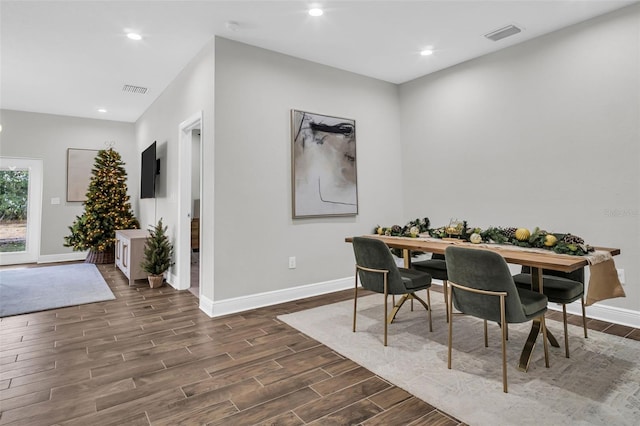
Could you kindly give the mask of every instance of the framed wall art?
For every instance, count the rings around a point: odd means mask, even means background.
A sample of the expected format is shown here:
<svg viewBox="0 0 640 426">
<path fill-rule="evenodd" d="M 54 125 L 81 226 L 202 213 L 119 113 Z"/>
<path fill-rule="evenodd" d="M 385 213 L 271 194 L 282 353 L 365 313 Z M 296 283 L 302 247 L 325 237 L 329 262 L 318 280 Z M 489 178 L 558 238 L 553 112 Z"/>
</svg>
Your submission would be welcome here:
<svg viewBox="0 0 640 426">
<path fill-rule="evenodd" d="M 352 216 L 358 214 L 358 200 L 356 162 L 356 125 L 355 120 L 295 110 L 291 110 L 292 141 L 292 218 L 336 216 Z"/>
<path fill-rule="evenodd" d="M 69 148 L 67 152 L 67 202 L 84 202 L 86 199 L 86 195 L 89 185 L 91 176 L 91 172 L 94 165 L 98 150 L 80 149 Z"/>
</svg>

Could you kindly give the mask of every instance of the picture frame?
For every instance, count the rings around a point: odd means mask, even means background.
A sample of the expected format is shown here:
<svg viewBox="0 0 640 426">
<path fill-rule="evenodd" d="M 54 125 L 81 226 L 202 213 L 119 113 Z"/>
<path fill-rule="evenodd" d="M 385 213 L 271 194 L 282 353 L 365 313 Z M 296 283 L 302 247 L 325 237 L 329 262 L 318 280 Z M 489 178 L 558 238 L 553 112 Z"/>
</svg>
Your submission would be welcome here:
<svg viewBox="0 0 640 426">
<path fill-rule="evenodd" d="M 67 202 L 85 202 L 86 196 L 90 182 L 92 169 L 94 165 L 95 159 L 99 151 L 97 150 L 83 149 L 67 148 L 67 193 L 66 198 Z"/>
<path fill-rule="evenodd" d="M 354 119 L 343 118 L 293 109 L 291 113 L 292 203 L 292 218 L 343 216 L 354 216 L 358 214 L 357 166 L 356 145 L 356 123 Z"/>
</svg>

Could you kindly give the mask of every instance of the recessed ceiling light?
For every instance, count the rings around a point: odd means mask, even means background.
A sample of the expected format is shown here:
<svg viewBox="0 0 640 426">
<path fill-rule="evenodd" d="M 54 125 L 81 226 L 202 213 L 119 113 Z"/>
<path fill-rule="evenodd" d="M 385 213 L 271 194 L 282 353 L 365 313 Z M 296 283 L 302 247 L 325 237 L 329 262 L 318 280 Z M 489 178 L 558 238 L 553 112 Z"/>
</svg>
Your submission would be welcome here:
<svg viewBox="0 0 640 426">
<path fill-rule="evenodd" d="M 142 36 L 140 34 L 133 32 L 129 32 L 128 34 L 127 32 L 127 37 L 132 40 L 136 40 L 137 41 L 142 40 Z"/>
<path fill-rule="evenodd" d="M 422 56 L 428 56 L 433 54 L 433 50 L 431 49 L 425 49 L 420 52 L 421 57 Z"/>
<path fill-rule="evenodd" d="M 324 12 L 323 11 L 322 9 L 318 8 L 311 8 L 313 9 L 309 9 L 308 13 L 310 16 L 317 17 L 322 16 Z"/>
<path fill-rule="evenodd" d="M 97 111 L 101 113 L 106 113 L 107 111 L 107 110 L 103 108 L 99 108 Z"/>
</svg>

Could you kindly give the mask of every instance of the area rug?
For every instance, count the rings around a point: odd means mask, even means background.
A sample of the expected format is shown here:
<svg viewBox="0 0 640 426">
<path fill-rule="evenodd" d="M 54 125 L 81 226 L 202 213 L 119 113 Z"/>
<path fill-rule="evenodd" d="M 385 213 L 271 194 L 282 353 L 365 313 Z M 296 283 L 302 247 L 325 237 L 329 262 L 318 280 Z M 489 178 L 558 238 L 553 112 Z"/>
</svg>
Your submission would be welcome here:
<svg viewBox="0 0 640 426">
<path fill-rule="evenodd" d="M 95 265 L 83 263 L 78 264 L 5 270 L 0 271 L 0 317 L 8 316 L 45 310 L 83 304 L 115 299 L 113 294 Z"/>
<path fill-rule="evenodd" d="M 470 425 L 536 425 L 559 424 L 586 425 L 640 425 L 640 342 L 590 330 L 588 339 L 584 338 L 582 328 L 574 326 L 569 328 L 571 359 L 564 358 L 562 323 L 548 320 L 548 326 L 562 345 L 558 348 L 550 347 L 550 368 L 544 368 L 542 341 L 538 339 L 528 372 L 520 372 L 516 367 L 531 324 L 509 325 L 508 358 L 508 374 L 509 394 L 502 393 L 502 376 L 500 330 L 496 324 L 489 324 L 489 347 L 485 349 L 481 321 L 471 317 L 458 315 L 454 317 L 452 369 L 447 368 L 447 337 L 448 331 L 441 294 L 432 294 L 433 332 L 429 332 L 426 311 L 417 304 L 413 313 L 406 303 L 389 329 L 388 346 L 383 347 L 383 300 L 381 295 L 370 295 L 358 299 L 357 331 L 352 333 L 353 301 L 347 301 L 280 316 L 279 319 L 368 369 L 386 380 Z"/>
</svg>

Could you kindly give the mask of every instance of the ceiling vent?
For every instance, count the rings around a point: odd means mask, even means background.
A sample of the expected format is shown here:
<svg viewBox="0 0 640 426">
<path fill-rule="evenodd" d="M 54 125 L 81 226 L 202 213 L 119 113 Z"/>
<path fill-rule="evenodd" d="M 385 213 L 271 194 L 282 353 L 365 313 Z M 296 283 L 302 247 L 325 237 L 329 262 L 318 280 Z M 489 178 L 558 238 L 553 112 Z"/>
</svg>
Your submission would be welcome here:
<svg viewBox="0 0 640 426">
<path fill-rule="evenodd" d="M 144 94 L 146 93 L 148 89 L 144 87 L 137 86 L 131 85 L 124 85 L 123 89 L 122 89 L 124 92 L 140 94 Z"/>
<path fill-rule="evenodd" d="M 491 40 L 496 41 L 503 39 L 521 32 L 522 30 L 514 25 L 509 25 L 505 27 L 484 35 L 485 37 Z"/>
</svg>

